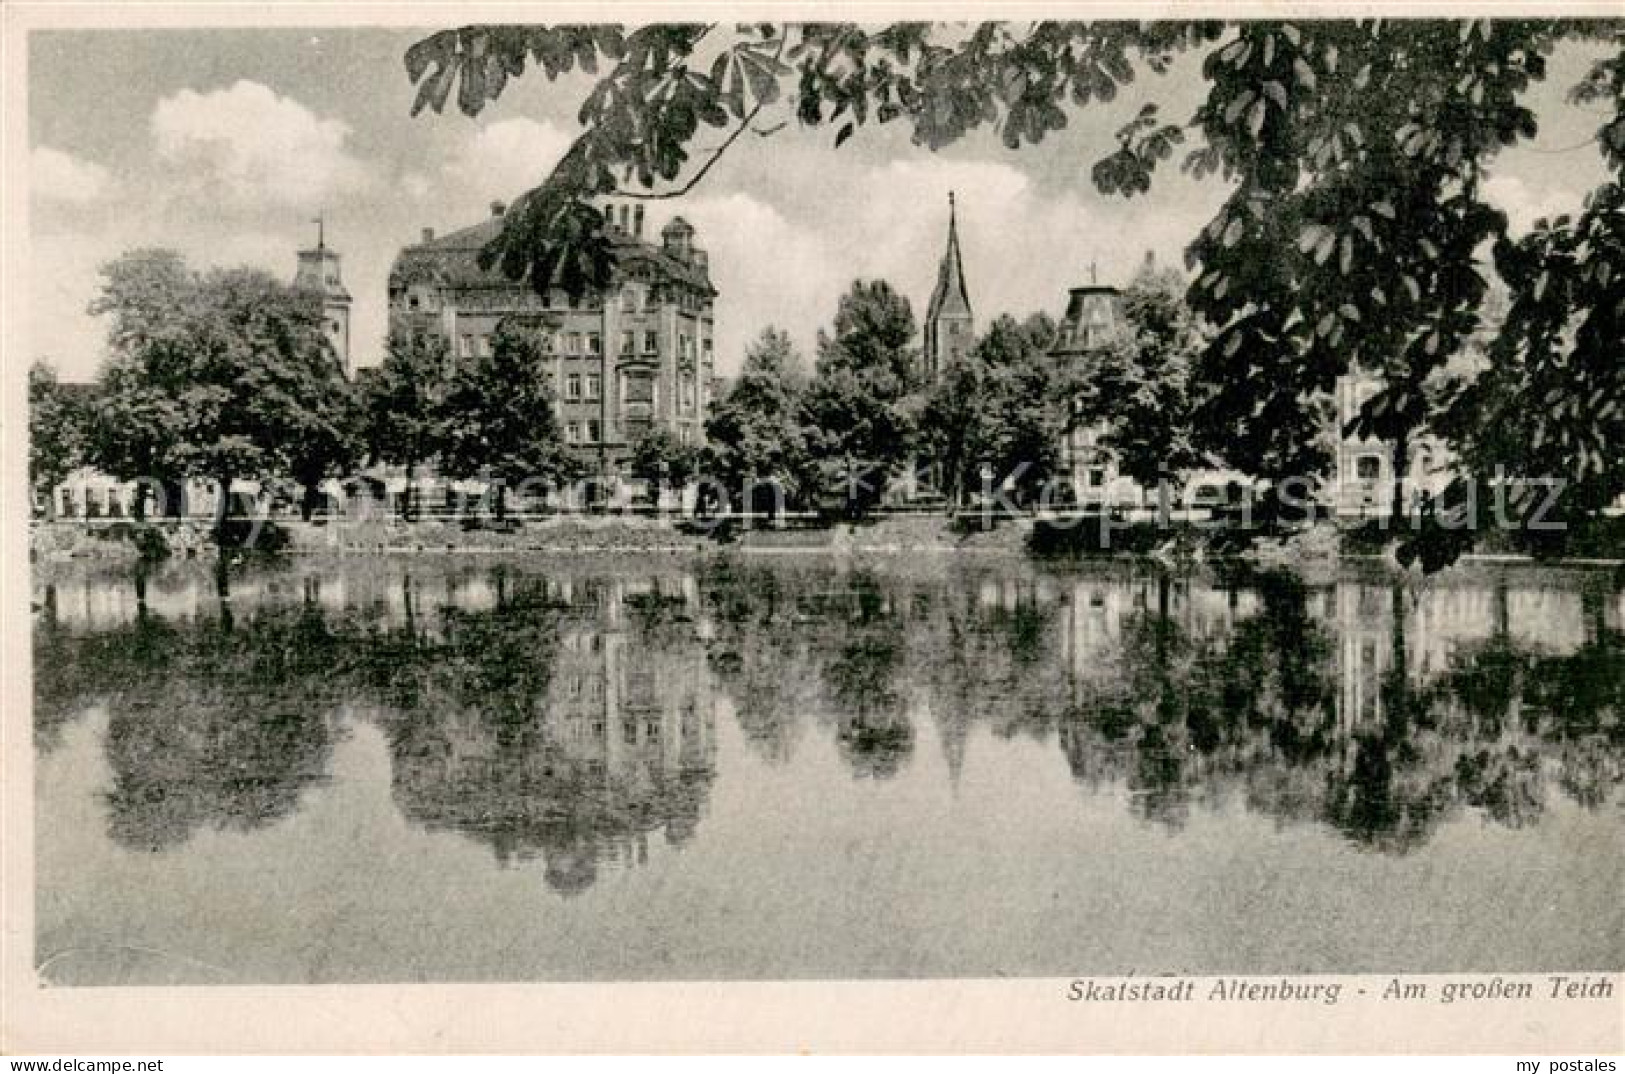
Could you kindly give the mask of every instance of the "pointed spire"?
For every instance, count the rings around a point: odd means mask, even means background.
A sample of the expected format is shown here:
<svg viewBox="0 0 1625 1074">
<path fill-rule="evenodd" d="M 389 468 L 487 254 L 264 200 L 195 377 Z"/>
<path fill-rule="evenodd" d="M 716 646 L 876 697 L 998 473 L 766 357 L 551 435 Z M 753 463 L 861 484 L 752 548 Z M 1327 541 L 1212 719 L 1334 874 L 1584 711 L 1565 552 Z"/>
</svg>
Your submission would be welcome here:
<svg viewBox="0 0 1625 1074">
<path fill-rule="evenodd" d="M 950 216 L 947 243 L 939 269 L 938 281 L 928 307 L 927 320 L 933 322 L 942 317 L 970 319 L 972 315 L 957 234 L 956 201 L 954 191 L 949 191 Z"/>
</svg>

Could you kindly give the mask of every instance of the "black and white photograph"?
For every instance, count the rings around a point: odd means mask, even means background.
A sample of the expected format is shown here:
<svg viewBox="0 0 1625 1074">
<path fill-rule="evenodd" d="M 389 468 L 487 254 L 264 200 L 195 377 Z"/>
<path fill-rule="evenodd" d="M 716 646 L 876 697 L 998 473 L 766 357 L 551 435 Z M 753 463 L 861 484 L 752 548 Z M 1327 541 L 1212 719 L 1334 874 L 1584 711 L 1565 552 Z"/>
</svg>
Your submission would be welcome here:
<svg viewBox="0 0 1625 1074">
<path fill-rule="evenodd" d="M 5 745 L 10 842 L 6 940 L 32 1003 L 276 986 L 563 985 L 1040 981 L 1054 1021 L 1202 1005 L 1232 1011 L 1471 1004 L 1488 1031 L 1621 1047 L 1625 1040 L 1625 20 L 1605 7 L 1561 15 L 1312 13 L 1303 18 L 1045 8 L 1025 22 L 997 9 L 751 10 L 506 7 L 493 12 L 403 4 L 393 17 L 220 9 L 219 17 L 13 22 L 8 42 L 6 296 L 16 595 Z M 1497 1014 L 1499 1001 L 1561 1004 L 1588 1037 Z"/>
</svg>

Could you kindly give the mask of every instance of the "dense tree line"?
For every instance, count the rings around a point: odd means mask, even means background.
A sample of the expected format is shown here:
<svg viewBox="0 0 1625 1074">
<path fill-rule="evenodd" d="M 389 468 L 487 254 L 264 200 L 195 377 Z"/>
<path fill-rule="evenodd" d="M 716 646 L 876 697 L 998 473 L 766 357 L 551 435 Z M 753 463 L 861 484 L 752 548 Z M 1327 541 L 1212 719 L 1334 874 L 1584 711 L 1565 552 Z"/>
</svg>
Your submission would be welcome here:
<svg viewBox="0 0 1625 1074">
<path fill-rule="evenodd" d="M 1198 391 L 1192 369 L 1202 341 L 1194 316 L 1183 301 L 1178 273 L 1145 271 L 1124 290 L 1125 332 L 1088 363 L 1053 354 L 1057 327 L 1047 314 L 996 317 L 964 358 L 950 362 L 929 384 L 922 378 L 910 304 L 883 281 L 856 281 L 841 299 L 831 328 L 818 334 L 818 360 L 809 378 L 786 332 L 769 327 L 748 349 L 739 378 L 716 400 L 707 427 L 709 445 L 705 468 L 739 501 L 765 486 L 782 493 L 785 505 L 806 508 L 826 506 L 862 515 L 885 497 L 935 492 L 952 508 L 995 494 L 1019 505 L 1071 502 L 1061 455 L 1064 436 L 1081 425 L 1096 428 L 1128 474 L 1147 487 L 1173 482 L 1204 460 L 1193 445 Z"/>
<path fill-rule="evenodd" d="M 180 482 L 201 477 L 226 488 L 236 479 L 297 486 L 306 519 L 318 509 L 323 482 L 381 462 L 404 470 L 403 515 L 415 518 L 417 479 L 429 464 L 443 477 L 489 481 L 496 516 L 504 516 L 509 488 L 533 494 L 586 472 L 562 442 L 546 372 L 544 328 L 503 322 L 488 353 L 453 361 L 441 336 L 394 327 L 381 363 L 348 381 L 320 331 L 320 308 L 312 297 L 249 270 L 197 274 L 168 251 L 134 251 L 104 268 L 104 291 L 93 309 L 109 317 L 109 359 L 88 394 L 67 390 L 43 364 L 31 371 L 32 481 L 46 491 L 83 463 L 141 485 L 137 514 L 155 492 L 169 513 L 181 509 Z M 883 280 L 855 281 L 817 340 L 817 360 L 809 374 L 786 333 L 769 327 L 747 350 L 740 373 L 709 409 L 706 446 L 685 445 L 667 430 L 653 429 L 631 446 L 628 475 L 659 489 L 705 479 L 730 506 L 813 508 L 859 516 L 877 506 L 913 470 L 919 486 L 940 491 L 952 506 L 997 488 L 1027 503 L 1059 476 L 1061 436 L 1080 422 L 1099 424 L 1129 472 L 1149 485 L 1190 458 L 1192 319 L 1169 278 L 1145 276 L 1128 288 L 1125 307 L 1133 331 L 1097 363 L 1082 368 L 1050 356 L 1055 327 L 1047 316 L 997 317 L 969 354 L 930 384 L 922 380 L 911 304 Z"/>
</svg>

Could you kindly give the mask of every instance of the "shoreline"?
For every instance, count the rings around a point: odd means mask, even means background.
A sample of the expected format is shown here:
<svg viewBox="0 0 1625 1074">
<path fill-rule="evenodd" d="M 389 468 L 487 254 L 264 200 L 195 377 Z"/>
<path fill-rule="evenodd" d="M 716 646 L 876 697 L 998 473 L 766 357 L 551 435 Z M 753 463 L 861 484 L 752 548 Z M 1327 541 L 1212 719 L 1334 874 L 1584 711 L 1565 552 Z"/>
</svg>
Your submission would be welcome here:
<svg viewBox="0 0 1625 1074">
<path fill-rule="evenodd" d="M 1331 531 L 1305 531 L 1300 542 L 1270 543 L 1251 554 L 1164 556 L 1139 532 L 1117 549 L 1085 547 L 1033 549 L 1034 520 L 1013 520 L 986 531 L 958 533 L 940 516 L 894 516 L 815 529 L 762 529 L 725 531 L 725 537 L 679 533 L 668 520 L 608 518 L 556 519 L 534 527 L 521 526 L 509 531 L 469 530 L 454 522 L 385 520 L 335 524 L 278 521 L 266 531 L 264 544 L 241 555 L 245 558 L 400 558 L 418 556 L 489 557 L 513 556 L 614 558 L 737 555 L 753 556 L 898 557 L 910 556 L 1000 558 L 1055 565 L 1118 562 L 1155 564 L 1174 569 L 1232 564 L 1314 571 L 1338 564 L 1379 564 L 1410 574 L 1387 552 L 1341 547 Z M 118 562 L 207 561 L 218 554 L 207 525 L 192 521 L 135 523 L 126 519 L 91 528 L 80 522 L 32 522 L 30 563 Z M 1625 554 L 1541 558 L 1522 552 L 1482 551 L 1463 553 L 1455 565 L 1552 567 L 1594 570 L 1625 569 Z"/>
</svg>

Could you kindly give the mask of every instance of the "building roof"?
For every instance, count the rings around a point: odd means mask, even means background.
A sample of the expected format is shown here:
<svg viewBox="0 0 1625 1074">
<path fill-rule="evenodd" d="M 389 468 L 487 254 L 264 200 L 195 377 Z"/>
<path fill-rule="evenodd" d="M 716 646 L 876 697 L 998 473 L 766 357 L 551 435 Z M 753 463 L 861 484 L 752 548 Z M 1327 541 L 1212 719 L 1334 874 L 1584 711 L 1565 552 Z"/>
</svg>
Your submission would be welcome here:
<svg viewBox="0 0 1625 1074">
<path fill-rule="evenodd" d="M 1116 287 L 1091 283 L 1069 289 L 1068 307 L 1059 325 L 1050 353 L 1058 355 L 1080 355 L 1099 350 L 1126 330 L 1122 308 L 1122 292 Z"/>
<path fill-rule="evenodd" d="M 327 298 L 350 303 L 352 297 L 339 277 L 338 267 L 341 262 L 340 255 L 323 244 L 314 248 L 297 251 L 298 265 L 295 278 L 295 286 L 319 291 Z M 328 282 L 327 266 L 330 261 L 334 267 L 333 282 Z"/>
<path fill-rule="evenodd" d="M 403 248 L 392 267 L 390 281 L 392 288 L 426 278 L 438 284 L 469 288 L 527 287 L 525 283 L 508 279 L 496 265 L 489 271 L 479 267 L 479 253 L 500 234 L 504 218 L 493 215 L 477 224 Z M 617 264 L 645 263 L 653 266 L 659 273 L 712 295 L 716 293 L 705 267 L 682 260 L 661 248 L 612 228 L 607 234 Z"/>
<path fill-rule="evenodd" d="M 954 202 L 954 195 L 949 193 L 950 217 L 947 245 L 939 269 L 938 280 L 928 305 L 927 322 L 933 322 L 941 318 L 972 319 L 972 314 L 963 269 L 957 233 Z"/>
</svg>

